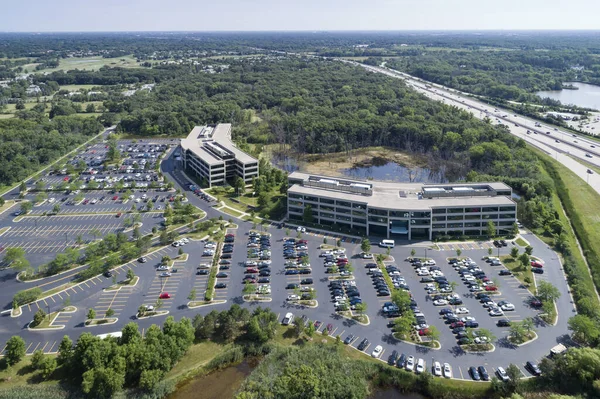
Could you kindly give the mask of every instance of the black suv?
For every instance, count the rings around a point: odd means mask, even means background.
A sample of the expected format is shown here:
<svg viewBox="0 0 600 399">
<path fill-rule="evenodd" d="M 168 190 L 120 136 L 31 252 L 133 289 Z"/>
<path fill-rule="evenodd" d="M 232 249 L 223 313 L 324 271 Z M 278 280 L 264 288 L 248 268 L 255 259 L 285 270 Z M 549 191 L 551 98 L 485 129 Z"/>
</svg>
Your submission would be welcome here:
<svg viewBox="0 0 600 399">
<path fill-rule="evenodd" d="M 369 342 L 365 337 L 360 343 L 357 348 L 358 350 L 362 351 L 367 348 L 368 344 L 369 346 Z"/>
</svg>

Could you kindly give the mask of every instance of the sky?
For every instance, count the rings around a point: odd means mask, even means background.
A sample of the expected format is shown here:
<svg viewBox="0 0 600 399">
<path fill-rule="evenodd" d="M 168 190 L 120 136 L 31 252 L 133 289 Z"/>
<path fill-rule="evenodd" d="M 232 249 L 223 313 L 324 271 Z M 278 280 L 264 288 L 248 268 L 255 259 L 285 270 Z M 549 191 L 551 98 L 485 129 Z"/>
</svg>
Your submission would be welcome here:
<svg viewBox="0 0 600 399">
<path fill-rule="evenodd" d="M 595 30 L 600 29 L 600 0 L 357 0 L 113 0 L 36 0 L 18 1 L 2 0 L 0 10 L 0 31 L 19 32 L 146 31 L 282 31 L 349 30 Z"/>
</svg>

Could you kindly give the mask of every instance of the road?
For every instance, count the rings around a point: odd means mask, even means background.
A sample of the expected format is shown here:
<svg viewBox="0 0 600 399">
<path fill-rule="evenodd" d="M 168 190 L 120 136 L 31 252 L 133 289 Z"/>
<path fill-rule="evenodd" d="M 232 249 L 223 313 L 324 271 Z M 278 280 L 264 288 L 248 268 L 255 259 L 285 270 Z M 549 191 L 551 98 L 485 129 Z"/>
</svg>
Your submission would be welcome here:
<svg viewBox="0 0 600 399">
<path fill-rule="evenodd" d="M 535 126 L 538 121 L 502 110 L 476 100 L 470 96 L 437 84 L 426 82 L 405 73 L 385 67 L 377 67 L 346 60 L 340 61 L 362 67 L 372 72 L 384 74 L 391 77 L 402 79 L 407 82 L 408 86 L 434 100 L 469 111 L 476 117 L 482 120 L 487 117 L 503 122 L 511 133 L 548 154 L 588 183 L 596 192 L 600 193 L 600 175 L 588 173 L 588 167 L 573 158 L 584 160 L 600 168 L 600 144 L 581 135 L 573 137 L 573 133 L 551 127 L 544 124 L 540 127 Z"/>
</svg>

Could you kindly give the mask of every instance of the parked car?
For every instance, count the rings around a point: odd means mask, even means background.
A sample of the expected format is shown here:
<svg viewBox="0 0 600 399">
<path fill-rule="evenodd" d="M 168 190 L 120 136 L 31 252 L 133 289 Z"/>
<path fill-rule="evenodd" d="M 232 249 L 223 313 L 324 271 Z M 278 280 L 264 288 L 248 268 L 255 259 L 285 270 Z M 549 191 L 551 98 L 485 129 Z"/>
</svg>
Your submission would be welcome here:
<svg viewBox="0 0 600 399">
<path fill-rule="evenodd" d="M 371 355 L 374 358 L 378 358 L 380 357 L 383 350 L 383 348 L 381 345 L 377 345 L 373 351 Z"/>
<path fill-rule="evenodd" d="M 536 376 L 537 376 L 541 375 L 541 371 L 536 363 L 530 362 L 532 361 L 527 361 L 525 367 L 530 373 Z"/>
<path fill-rule="evenodd" d="M 171 297 L 171 295 L 167 292 L 162 292 L 159 296 L 160 299 L 170 299 Z"/>
<path fill-rule="evenodd" d="M 503 367 L 498 367 L 496 371 L 496 373 L 499 379 L 504 382 L 508 381 L 510 379 Z"/>
<path fill-rule="evenodd" d="M 481 379 L 481 377 L 476 367 L 472 366 L 469 369 L 469 373 L 472 379 L 476 381 L 480 381 Z"/>
<path fill-rule="evenodd" d="M 485 367 L 483 366 L 479 366 L 478 369 L 477 369 L 483 381 L 489 381 L 490 378 L 488 373 Z"/>
<path fill-rule="evenodd" d="M 282 319 L 282 324 L 287 326 L 293 323 L 294 317 L 293 313 L 289 312 L 285 314 L 285 316 L 283 320 Z"/>
</svg>

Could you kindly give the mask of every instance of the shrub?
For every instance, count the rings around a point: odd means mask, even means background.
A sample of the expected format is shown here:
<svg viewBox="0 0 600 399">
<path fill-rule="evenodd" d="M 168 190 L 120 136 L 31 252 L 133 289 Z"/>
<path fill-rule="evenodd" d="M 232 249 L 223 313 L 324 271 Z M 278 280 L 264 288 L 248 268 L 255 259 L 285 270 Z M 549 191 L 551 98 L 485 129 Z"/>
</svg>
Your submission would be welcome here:
<svg viewBox="0 0 600 399">
<path fill-rule="evenodd" d="M 33 288 L 23 291 L 19 291 L 13 298 L 13 308 L 16 308 L 25 304 L 30 303 L 36 301 L 40 297 L 42 293 L 42 289 L 35 287 L 37 288 Z"/>
</svg>

